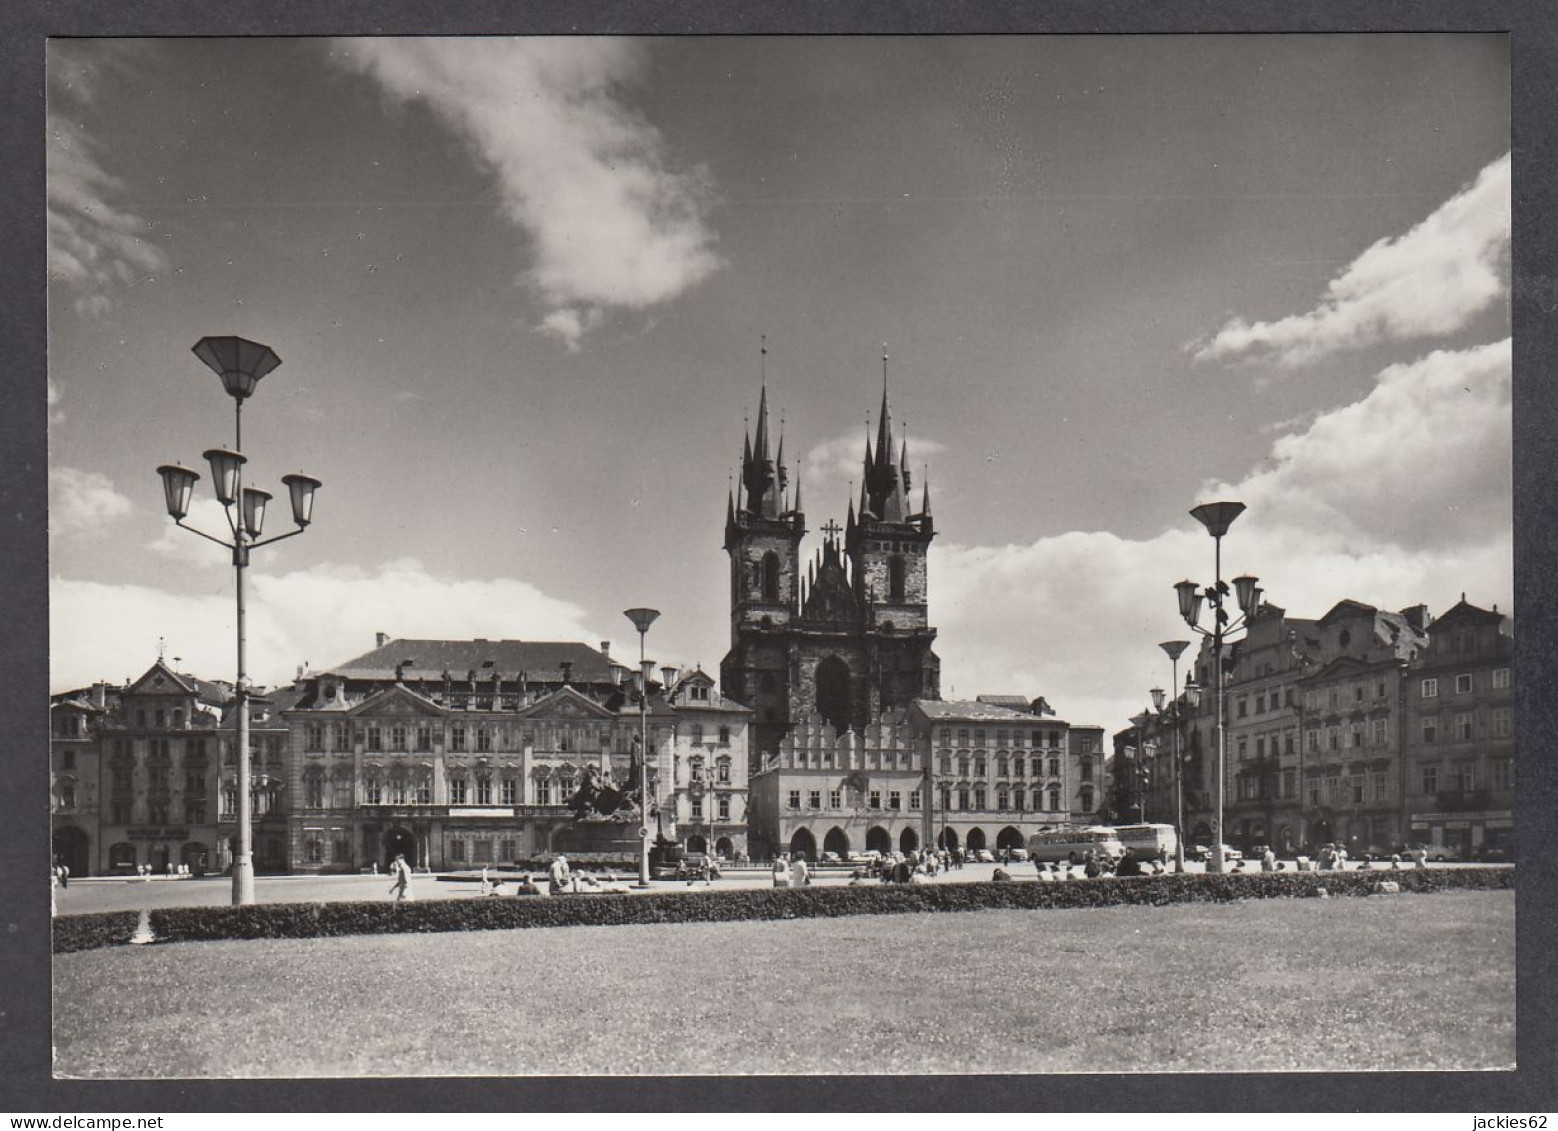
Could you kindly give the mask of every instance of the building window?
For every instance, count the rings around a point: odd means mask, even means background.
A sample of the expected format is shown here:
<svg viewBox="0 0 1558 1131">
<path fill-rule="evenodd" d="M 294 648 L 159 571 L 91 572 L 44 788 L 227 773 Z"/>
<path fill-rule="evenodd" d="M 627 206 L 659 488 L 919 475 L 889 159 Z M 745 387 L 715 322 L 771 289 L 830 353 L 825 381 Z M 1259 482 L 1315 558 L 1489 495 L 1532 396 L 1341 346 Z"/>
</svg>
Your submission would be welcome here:
<svg viewBox="0 0 1558 1131">
<path fill-rule="evenodd" d="M 306 749 L 312 752 L 323 751 L 323 726 L 318 723 L 308 723 L 305 728 L 305 735 Z"/>
<path fill-rule="evenodd" d="M 305 859 L 308 864 L 322 864 L 324 860 L 324 839 L 323 830 L 312 830 L 306 830 L 304 838 Z"/>
<path fill-rule="evenodd" d="M 901 810 L 902 806 L 902 795 L 900 791 L 890 791 L 888 797 L 888 808 L 891 810 Z"/>
<path fill-rule="evenodd" d="M 718 741 L 720 746 L 729 746 L 731 733 L 729 725 L 719 727 L 719 736 Z"/>
<path fill-rule="evenodd" d="M 432 747 L 431 726 L 427 724 L 419 724 L 416 728 L 416 752 L 430 752 Z"/>
<path fill-rule="evenodd" d="M 1512 759 L 1505 758 L 1492 761 L 1492 780 L 1493 788 L 1500 791 L 1508 791 L 1512 789 L 1513 783 L 1513 764 Z"/>
<path fill-rule="evenodd" d="M 1009 807 L 1010 794 L 1006 788 L 999 788 L 996 793 L 997 803 L 997 809 L 1001 811 L 1006 811 Z"/>
<path fill-rule="evenodd" d="M 1282 797 L 1287 798 L 1293 798 L 1297 796 L 1297 771 L 1293 769 L 1285 769 L 1282 775 Z"/>
<path fill-rule="evenodd" d="M 1048 772 L 1048 777 L 1060 777 L 1060 764 L 1058 758 L 1052 757 L 1049 759 Z"/>
<path fill-rule="evenodd" d="M 486 725 L 482 725 L 477 728 L 477 748 L 478 752 L 490 752 L 492 749 L 492 728 Z"/>
<path fill-rule="evenodd" d="M 974 789 L 974 807 L 978 810 L 985 810 L 987 797 L 986 790 L 982 787 Z"/>
<path fill-rule="evenodd" d="M 391 749 L 396 752 L 402 752 L 406 751 L 407 735 L 407 727 L 401 723 L 391 725 Z"/>
<path fill-rule="evenodd" d="M 913 790 L 909 796 L 909 809 L 912 811 L 917 811 L 921 809 L 922 796 L 920 790 Z"/>
<path fill-rule="evenodd" d="M 974 729 L 974 746 L 979 749 L 983 749 L 986 744 L 986 732 L 981 728 Z"/>
<path fill-rule="evenodd" d="M 970 804 L 970 791 L 966 788 L 960 788 L 958 791 L 958 809 L 962 811 L 969 811 L 971 807 Z"/>
<path fill-rule="evenodd" d="M 1473 689 L 1473 677 L 1471 673 L 1460 673 L 1455 676 L 1455 693 L 1459 695 L 1464 694 L 1470 694 Z"/>
<path fill-rule="evenodd" d="M 304 804 L 306 808 L 318 809 L 324 807 L 323 796 L 323 780 L 315 774 L 304 778 Z"/>
<path fill-rule="evenodd" d="M 473 841 L 473 863 L 482 864 L 488 864 L 493 862 L 493 844 L 491 840 L 484 838 L 478 838 Z"/>
<path fill-rule="evenodd" d="M 980 777 L 985 777 L 987 772 L 987 763 L 984 758 L 979 757 L 974 760 L 974 768 L 975 776 Z"/>
<path fill-rule="evenodd" d="M 347 864 L 351 862 L 350 844 L 346 829 L 335 828 L 331 830 L 332 844 L 332 862 L 338 864 Z"/>
<path fill-rule="evenodd" d="M 1378 801 L 1388 800 L 1387 791 L 1387 774 L 1383 771 L 1377 771 L 1372 774 L 1373 800 Z"/>
<path fill-rule="evenodd" d="M 367 726 L 367 749 L 370 751 L 380 751 L 382 748 L 382 732 L 379 724 L 374 723 Z"/>
<path fill-rule="evenodd" d="M 702 744 L 704 739 L 703 732 L 703 726 L 700 724 L 692 724 L 690 728 L 690 740 L 693 745 L 698 745 Z"/>
<path fill-rule="evenodd" d="M 1511 713 L 1508 707 L 1494 707 L 1491 714 L 1493 735 L 1497 738 L 1508 738 L 1511 733 Z"/>
<path fill-rule="evenodd" d="M 1248 697 L 1240 695 L 1236 701 L 1236 709 L 1237 717 L 1243 718 L 1248 716 Z"/>
<path fill-rule="evenodd" d="M 415 803 L 422 805 L 432 804 L 432 784 L 430 775 L 418 779 L 415 788 Z"/>
<path fill-rule="evenodd" d="M 1463 793 L 1470 793 L 1476 790 L 1476 766 L 1472 763 L 1464 763 L 1457 768 L 1459 790 Z"/>
<path fill-rule="evenodd" d="M 382 782 L 376 778 L 365 779 L 364 788 L 364 803 L 368 805 L 382 805 Z"/>
<path fill-rule="evenodd" d="M 1422 792 L 1426 794 L 1434 794 L 1438 792 L 1438 767 L 1431 765 L 1422 766 Z"/>
<path fill-rule="evenodd" d="M 1509 667 L 1502 667 L 1492 670 L 1491 684 L 1492 688 L 1500 690 L 1508 689 L 1510 685 L 1509 681 L 1510 671 Z"/>
<path fill-rule="evenodd" d="M 1438 695 L 1438 686 L 1436 678 L 1426 678 L 1421 681 L 1421 698 L 1436 698 Z"/>
<path fill-rule="evenodd" d="M 808 808 L 814 810 L 821 810 L 821 790 L 813 790 L 808 792 Z M 701 804 L 695 796 L 694 801 L 695 805 Z"/>
<path fill-rule="evenodd" d="M 463 777 L 453 777 L 448 780 L 449 800 L 450 805 L 463 805 L 467 803 L 468 789 L 468 781 Z M 548 798 L 543 804 L 551 803 Z"/>
<path fill-rule="evenodd" d="M 453 862 L 465 862 L 467 855 L 466 842 L 462 839 L 458 838 L 454 838 L 448 841 L 448 851 L 449 859 Z"/>
<path fill-rule="evenodd" d="M 1091 812 L 1093 808 L 1093 792 L 1091 788 L 1084 786 L 1080 792 L 1080 799 L 1081 809 L 1085 812 Z"/>
<path fill-rule="evenodd" d="M 504 805 L 517 805 L 517 781 L 512 777 L 503 777 L 500 782 L 500 803 Z"/>
<path fill-rule="evenodd" d="M 790 790 L 788 793 L 788 809 L 797 810 L 801 808 L 801 794 L 799 790 Z"/>
<path fill-rule="evenodd" d="M 466 728 L 462 723 L 451 726 L 450 739 L 450 750 L 465 752 L 467 736 Z"/>
<path fill-rule="evenodd" d="M 872 789 L 869 793 L 868 806 L 873 810 L 881 808 L 881 791 Z"/>
<path fill-rule="evenodd" d="M 1469 712 L 1457 712 L 1454 718 L 1454 739 L 1462 741 L 1470 740 L 1473 736 L 1473 715 Z"/>
<path fill-rule="evenodd" d="M 969 742 L 969 731 L 965 728 L 959 728 L 958 733 L 958 741 L 957 745 L 960 747 L 967 747 Z"/>
<path fill-rule="evenodd" d="M 1387 737 L 1387 720 L 1383 719 L 1376 719 L 1373 723 L 1373 743 L 1377 746 L 1385 746 L 1388 740 Z"/>
<path fill-rule="evenodd" d="M 476 778 L 476 805 L 492 805 L 492 780 L 489 776 L 481 775 Z"/>
<path fill-rule="evenodd" d="M 1093 779 L 1093 767 L 1090 759 L 1084 759 L 1080 764 L 1080 780 L 1083 782 L 1091 782 Z"/>
<path fill-rule="evenodd" d="M 1423 718 L 1421 722 L 1422 743 L 1427 744 L 1434 744 L 1437 740 L 1437 718 Z"/>
</svg>

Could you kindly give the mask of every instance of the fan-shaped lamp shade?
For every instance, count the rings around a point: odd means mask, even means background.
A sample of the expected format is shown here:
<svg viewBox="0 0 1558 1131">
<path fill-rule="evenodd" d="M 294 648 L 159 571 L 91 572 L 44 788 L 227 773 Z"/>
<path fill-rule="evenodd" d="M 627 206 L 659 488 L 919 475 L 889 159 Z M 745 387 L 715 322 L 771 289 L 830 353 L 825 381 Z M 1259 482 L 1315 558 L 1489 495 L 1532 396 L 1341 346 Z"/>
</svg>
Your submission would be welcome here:
<svg viewBox="0 0 1558 1131">
<path fill-rule="evenodd" d="M 624 615 L 632 622 L 636 630 L 640 633 L 646 633 L 660 614 L 658 610 L 647 608 L 632 608 L 625 611 Z"/>
<path fill-rule="evenodd" d="M 1229 501 L 1198 505 L 1189 513 L 1204 525 L 1213 538 L 1220 538 L 1227 532 L 1233 521 L 1247 508 L 1240 502 Z"/>
<path fill-rule="evenodd" d="M 198 473 L 178 465 L 162 465 L 157 470 L 162 479 L 168 514 L 179 522 L 187 515 L 194 485 L 200 477 Z"/>
<path fill-rule="evenodd" d="M 235 336 L 209 336 L 201 339 L 193 348 L 193 352 L 214 372 L 219 375 L 228 394 L 240 402 L 253 394 L 260 379 L 279 366 L 282 361 L 270 347 Z"/>
</svg>

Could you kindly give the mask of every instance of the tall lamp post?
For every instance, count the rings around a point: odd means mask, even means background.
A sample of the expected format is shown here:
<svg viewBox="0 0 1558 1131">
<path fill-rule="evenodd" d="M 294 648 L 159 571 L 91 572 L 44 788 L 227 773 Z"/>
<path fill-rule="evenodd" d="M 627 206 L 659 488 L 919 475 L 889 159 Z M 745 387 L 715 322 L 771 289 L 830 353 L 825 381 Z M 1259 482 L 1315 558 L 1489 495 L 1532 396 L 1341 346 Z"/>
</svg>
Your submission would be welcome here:
<svg viewBox="0 0 1558 1131">
<path fill-rule="evenodd" d="M 641 727 L 639 780 L 641 820 L 640 833 L 641 843 L 638 888 L 648 888 L 650 884 L 650 833 L 649 818 L 652 800 L 650 792 L 648 759 L 649 751 L 648 722 L 648 703 L 650 679 L 654 663 L 646 658 L 645 647 L 647 631 L 661 613 L 653 608 L 630 608 L 623 613 L 633 624 L 640 637 L 640 719 Z"/>
<path fill-rule="evenodd" d="M 242 453 L 241 418 L 243 402 L 254 393 L 259 381 L 282 363 L 271 348 L 236 336 L 203 337 L 192 350 L 220 379 L 235 403 L 235 440 L 233 449 L 210 449 L 203 454 L 211 469 L 215 494 L 227 517 L 231 542 L 185 525 L 194 484 L 201 476 L 180 465 L 161 465 L 157 470 L 162 480 L 167 510 L 178 526 L 229 550 L 235 573 L 237 666 L 234 698 L 237 715 L 238 813 L 238 845 L 232 861 L 232 902 L 235 906 L 255 903 L 252 858 L 251 758 L 249 744 L 249 689 L 246 667 L 245 573 L 251 550 L 303 533 L 311 521 L 314 494 L 322 483 L 308 475 L 290 474 L 281 478 L 289 493 L 296 530 L 260 542 L 266 507 L 273 496 L 264 490 L 242 486 L 242 470 L 247 460 Z"/>
<path fill-rule="evenodd" d="M 1259 606 L 1261 591 L 1256 577 L 1244 574 L 1233 581 L 1240 615 L 1233 619 L 1225 606 L 1230 587 L 1221 578 L 1221 540 L 1234 520 L 1246 509 L 1243 503 L 1228 501 L 1200 505 L 1188 512 L 1204 525 L 1214 540 L 1214 583 L 1203 590 L 1195 581 L 1185 580 L 1176 584 L 1180 614 L 1193 631 L 1211 638 L 1213 645 L 1213 685 L 1217 732 L 1214 841 L 1208 861 L 1210 871 L 1223 873 L 1226 742 L 1223 645 L 1227 638 L 1245 628 L 1249 617 Z M 1199 622 L 1203 599 L 1212 607 L 1212 629 L 1201 628 Z"/>
<path fill-rule="evenodd" d="M 1165 694 L 1162 688 L 1152 688 L 1150 694 L 1161 722 L 1168 713 L 1172 730 L 1172 753 L 1174 769 L 1173 779 L 1175 794 L 1175 873 L 1184 873 L 1184 830 L 1182 755 L 1180 741 L 1180 728 L 1182 720 L 1181 701 L 1187 701 L 1192 708 L 1198 703 L 1198 693 L 1187 674 L 1187 683 L 1183 700 L 1178 697 L 1165 710 Z M 1171 688 L 1178 688 L 1177 660 L 1190 645 L 1189 641 L 1176 640 L 1163 642 L 1159 646 L 1170 657 L 1172 674 Z"/>
<path fill-rule="evenodd" d="M 1136 731 L 1136 755 L 1130 770 L 1132 785 L 1132 796 L 1137 814 L 1137 822 L 1146 823 L 1145 789 L 1150 775 L 1147 765 L 1147 741 L 1146 726 L 1152 719 L 1150 712 L 1144 711 L 1132 717 L 1131 721 Z"/>
</svg>

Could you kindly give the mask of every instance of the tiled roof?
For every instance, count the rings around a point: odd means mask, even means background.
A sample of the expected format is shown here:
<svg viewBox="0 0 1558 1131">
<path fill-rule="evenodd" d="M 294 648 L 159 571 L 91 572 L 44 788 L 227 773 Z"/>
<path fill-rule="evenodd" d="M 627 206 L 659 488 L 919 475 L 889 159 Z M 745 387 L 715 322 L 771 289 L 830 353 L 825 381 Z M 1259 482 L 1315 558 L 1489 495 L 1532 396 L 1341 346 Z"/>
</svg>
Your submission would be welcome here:
<svg viewBox="0 0 1558 1131">
<path fill-rule="evenodd" d="M 1034 723 L 1039 718 L 1025 711 L 1018 711 L 990 703 L 978 701 L 961 701 L 927 700 L 922 699 L 915 702 L 928 719 L 935 719 Z"/>
<path fill-rule="evenodd" d="M 611 682 L 610 661 L 596 648 L 582 643 L 508 640 L 451 640 L 397 639 L 327 670 L 332 674 L 361 679 L 393 679 L 397 665 L 404 664 L 404 679 L 440 679 L 446 670 L 454 680 L 465 680 L 472 669 L 478 672 L 478 681 L 489 681 L 495 671 L 510 679 L 518 672 L 526 672 L 531 680 L 544 681 L 560 678 L 563 661 L 571 662 L 570 679 L 580 683 Z"/>
<path fill-rule="evenodd" d="M 1032 700 L 1024 696 L 1018 695 L 997 695 L 983 694 L 975 697 L 977 702 L 1006 708 L 1027 713 L 1031 706 Z"/>
</svg>

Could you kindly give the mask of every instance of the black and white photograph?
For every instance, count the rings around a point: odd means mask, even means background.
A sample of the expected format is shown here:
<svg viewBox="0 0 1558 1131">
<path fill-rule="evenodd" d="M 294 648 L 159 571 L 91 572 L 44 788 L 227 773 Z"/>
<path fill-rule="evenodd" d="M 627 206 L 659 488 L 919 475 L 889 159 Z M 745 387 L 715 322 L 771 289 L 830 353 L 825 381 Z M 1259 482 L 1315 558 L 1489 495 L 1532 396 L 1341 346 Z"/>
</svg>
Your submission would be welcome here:
<svg viewBox="0 0 1558 1131">
<path fill-rule="evenodd" d="M 1508 1072 L 1516 1070 L 1516 728 L 1511 43 L 1502 33 L 1405 34 L 58 37 L 46 44 L 48 625 L 52 1075 L 57 1080 Z"/>
</svg>

